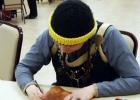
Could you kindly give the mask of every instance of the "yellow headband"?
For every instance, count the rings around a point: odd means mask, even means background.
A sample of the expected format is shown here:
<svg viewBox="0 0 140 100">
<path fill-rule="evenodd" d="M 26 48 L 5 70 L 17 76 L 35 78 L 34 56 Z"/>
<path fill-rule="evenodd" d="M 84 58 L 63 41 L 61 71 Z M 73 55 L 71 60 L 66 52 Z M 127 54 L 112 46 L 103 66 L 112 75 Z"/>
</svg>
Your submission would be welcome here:
<svg viewBox="0 0 140 100">
<path fill-rule="evenodd" d="M 63 37 L 57 34 L 53 29 L 51 25 L 51 23 L 52 15 L 49 19 L 48 28 L 50 36 L 58 43 L 65 45 L 74 45 L 82 43 L 86 41 L 90 38 L 96 33 L 97 27 L 97 22 L 96 22 L 94 18 L 94 26 L 92 30 L 88 33 L 82 36 L 75 38 L 69 38 Z"/>
</svg>

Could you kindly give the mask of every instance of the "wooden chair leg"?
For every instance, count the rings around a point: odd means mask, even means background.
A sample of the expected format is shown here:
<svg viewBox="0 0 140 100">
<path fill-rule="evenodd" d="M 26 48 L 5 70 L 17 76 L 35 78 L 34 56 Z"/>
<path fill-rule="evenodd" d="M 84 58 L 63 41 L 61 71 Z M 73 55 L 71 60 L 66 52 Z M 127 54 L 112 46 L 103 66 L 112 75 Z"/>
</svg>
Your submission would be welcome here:
<svg viewBox="0 0 140 100">
<path fill-rule="evenodd" d="M 2 20 L 2 11 L 0 11 L 0 20 Z"/>
<path fill-rule="evenodd" d="M 35 0 L 38 2 L 39 4 L 39 0 Z"/>
<path fill-rule="evenodd" d="M 25 25 L 25 21 L 24 10 L 23 6 L 22 5 L 21 12 L 21 16 L 22 20 L 24 23 Z"/>
<path fill-rule="evenodd" d="M 27 15 L 27 11 L 24 3 L 23 4 L 24 10 Z"/>
<path fill-rule="evenodd" d="M 50 3 L 54 2 L 52 0 L 48 0 L 49 4 Z"/>
</svg>

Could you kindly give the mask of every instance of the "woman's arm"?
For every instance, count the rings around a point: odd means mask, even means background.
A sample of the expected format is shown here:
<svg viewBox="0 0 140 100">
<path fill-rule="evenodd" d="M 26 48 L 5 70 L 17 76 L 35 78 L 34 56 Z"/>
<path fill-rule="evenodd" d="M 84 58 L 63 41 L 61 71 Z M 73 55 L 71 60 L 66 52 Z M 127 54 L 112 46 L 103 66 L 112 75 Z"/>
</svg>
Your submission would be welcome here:
<svg viewBox="0 0 140 100">
<path fill-rule="evenodd" d="M 107 82 L 109 81 L 98 83 L 96 84 L 98 89 L 98 96 L 111 96 L 122 95 L 126 95 L 140 93 L 140 68 L 136 60 L 136 59 L 128 47 L 124 40 L 119 31 L 112 26 L 106 31 L 106 33 L 104 39 L 103 49 L 108 59 L 110 64 L 120 76 L 120 78 L 116 79 L 113 81 Z"/>
<path fill-rule="evenodd" d="M 16 82 L 17 81 L 19 85 L 22 90 L 25 90 L 29 85 L 34 84 L 33 80 L 33 76 L 37 71 L 41 69 L 42 66 L 48 64 L 50 62 L 50 58 L 51 59 L 49 54 L 50 54 L 48 40 L 49 42 L 48 34 L 46 30 L 44 33 L 39 36 L 34 44 L 26 55 L 20 62 L 17 66 L 15 73 L 16 78 Z"/>
</svg>

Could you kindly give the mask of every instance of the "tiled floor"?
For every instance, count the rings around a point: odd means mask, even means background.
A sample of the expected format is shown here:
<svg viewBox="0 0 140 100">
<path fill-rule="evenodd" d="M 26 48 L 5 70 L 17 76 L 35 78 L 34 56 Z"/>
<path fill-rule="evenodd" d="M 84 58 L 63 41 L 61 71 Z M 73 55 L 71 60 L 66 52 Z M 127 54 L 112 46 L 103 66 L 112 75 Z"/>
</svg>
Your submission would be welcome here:
<svg viewBox="0 0 140 100">
<path fill-rule="evenodd" d="M 140 0 L 82 0 L 85 2 L 92 8 L 94 15 L 98 20 L 110 23 L 114 25 L 118 28 L 124 30 L 126 30 L 132 32 L 136 35 L 137 39 L 140 40 L 140 8 L 139 3 L 140 5 Z M 21 19 L 19 17 L 18 21 L 13 20 L 12 22 L 16 23 L 22 27 L 23 28 L 24 38 L 21 56 L 21 58 L 23 58 L 25 54 L 29 49 L 32 44 L 34 43 L 35 39 L 43 30 L 47 28 L 47 25 L 48 17 L 51 11 L 56 7 L 59 2 L 56 2 L 50 5 L 44 0 L 43 2 L 38 4 L 38 15 L 39 15 L 37 19 L 30 20 L 26 20 L 26 24 L 25 24 L 19 20 Z M 46 66 L 41 69 L 41 71 L 36 74 L 35 77 L 40 83 L 43 83 L 50 84 L 55 81 L 55 74 L 52 67 L 49 66 L 51 66 L 50 64 L 47 68 Z M 140 48 L 139 46 L 137 59 L 140 63 Z M 25 0 L 25 2 L 27 5 L 27 1 Z M 28 7 L 26 4 L 27 10 L 28 8 Z"/>
</svg>

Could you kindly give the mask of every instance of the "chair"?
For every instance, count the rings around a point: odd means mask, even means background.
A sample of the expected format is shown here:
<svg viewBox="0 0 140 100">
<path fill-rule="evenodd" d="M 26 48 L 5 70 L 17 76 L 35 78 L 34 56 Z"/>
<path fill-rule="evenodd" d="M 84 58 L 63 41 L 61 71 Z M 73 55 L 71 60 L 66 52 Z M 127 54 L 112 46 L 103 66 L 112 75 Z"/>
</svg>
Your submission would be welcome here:
<svg viewBox="0 0 140 100">
<path fill-rule="evenodd" d="M 8 80 L 15 81 L 14 72 L 17 64 L 18 64 L 20 57 L 22 43 L 23 37 L 22 30 L 21 28 L 17 26 L 4 21 L 0 21 L 0 79 L 4 80 Z"/>
<path fill-rule="evenodd" d="M 128 46 L 133 53 L 136 58 L 138 46 L 138 42 L 137 39 L 134 34 L 129 32 L 120 30 L 120 32 L 121 32 L 123 37 L 124 37 L 125 40 L 128 45 Z"/>
<path fill-rule="evenodd" d="M 2 9 L 2 19 L 6 20 L 4 18 L 6 17 L 5 12 L 6 11 L 8 11 L 17 10 L 15 11 L 20 10 L 21 14 L 21 18 L 24 22 L 25 24 L 25 20 L 24 16 L 25 18 L 24 14 L 25 16 L 24 12 L 24 10 L 27 15 L 27 13 L 24 2 L 23 0 L 4 0 L 4 3 Z"/>
</svg>

